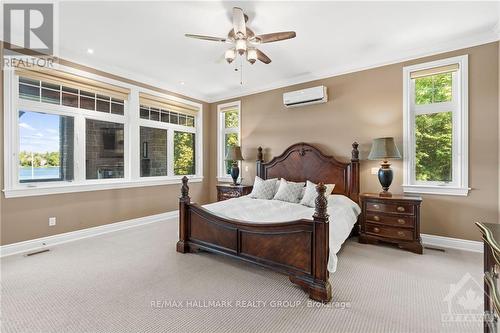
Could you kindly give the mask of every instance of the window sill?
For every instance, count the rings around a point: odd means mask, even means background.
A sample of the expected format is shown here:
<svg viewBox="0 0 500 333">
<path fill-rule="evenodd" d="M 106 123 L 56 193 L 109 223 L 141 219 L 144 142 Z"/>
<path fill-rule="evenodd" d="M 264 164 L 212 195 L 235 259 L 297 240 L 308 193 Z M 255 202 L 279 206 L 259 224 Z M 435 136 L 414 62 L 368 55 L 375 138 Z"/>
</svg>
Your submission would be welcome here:
<svg viewBox="0 0 500 333">
<path fill-rule="evenodd" d="M 444 195 L 459 196 L 468 196 L 470 188 L 453 187 L 443 186 L 416 185 L 403 185 L 403 190 L 405 193 L 428 194 Z"/>
<path fill-rule="evenodd" d="M 181 185 L 181 177 L 175 178 L 163 179 L 159 178 L 151 179 L 129 180 L 112 180 L 90 181 L 83 183 L 74 183 L 40 184 L 29 184 L 32 186 L 20 186 L 16 188 L 4 189 L 5 198 L 12 198 L 34 196 L 82 192 L 106 190 L 130 188 L 167 185 Z M 191 176 L 189 179 L 189 183 L 203 182 L 203 176 Z"/>
</svg>

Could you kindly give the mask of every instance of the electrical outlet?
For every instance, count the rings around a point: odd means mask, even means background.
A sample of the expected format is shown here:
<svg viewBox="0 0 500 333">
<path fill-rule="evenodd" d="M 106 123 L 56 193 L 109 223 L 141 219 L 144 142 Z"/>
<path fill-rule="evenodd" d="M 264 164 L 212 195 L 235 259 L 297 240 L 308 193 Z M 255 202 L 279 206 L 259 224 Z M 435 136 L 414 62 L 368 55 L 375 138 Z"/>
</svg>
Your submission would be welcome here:
<svg viewBox="0 0 500 333">
<path fill-rule="evenodd" d="M 248 172 L 249 170 L 248 164 L 246 167 L 245 165 L 245 172 Z"/>
<path fill-rule="evenodd" d="M 49 217 L 49 226 L 55 226 L 56 224 L 56 217 Z"/>
<path fill-rule="evenodd" d="M 371 168 L 371 174 L 373 175 L 377 175 L 379 170 L 379 168 L 378 168 L 374 167 L 376 168 Z"/>
</svg>

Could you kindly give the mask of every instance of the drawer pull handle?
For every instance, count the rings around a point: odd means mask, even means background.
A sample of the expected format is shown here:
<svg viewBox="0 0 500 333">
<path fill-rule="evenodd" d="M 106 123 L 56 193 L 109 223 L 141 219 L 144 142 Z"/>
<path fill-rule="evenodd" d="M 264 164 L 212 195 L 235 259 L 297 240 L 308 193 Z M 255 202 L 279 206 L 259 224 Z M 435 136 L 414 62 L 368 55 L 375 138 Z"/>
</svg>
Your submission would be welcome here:
<svg viewBox="0 0 500 333">
<path fill-rule="evenodd" d="M 397 234 L 399 235 L 397 236 L 403 236 L 406 234 L 404 232 L 400 231 L 399 230 Z"/>
<path fill-rule="evenodd" d="M 379 228 L 375 227 L 374 226 L 373 230 L 376 234 L 377 233 L 381 230 Z"/>
<path fill-rule="evenodd" d="M 398 212 L 405 212 L 405 208 L 401 206 L 398 206 L 397 209 Z"/>
<path fill-rule="evenodd" d="M 373 207 L 375 209 L 380 209 L 380 205 L 376 204 L 374 204 Z"/>
<path fill-rule="evenodd" d="M 380 221 L 380 217 L 376 215 L 372 217 L 374 218 L 373 219 L 376 221 Z"/>
<path fill-rule="evenodd" d="M 398 219 L 397 222 L 402 225 L 404 225 L 406 221 L 403 219 Z"/>
</svg>

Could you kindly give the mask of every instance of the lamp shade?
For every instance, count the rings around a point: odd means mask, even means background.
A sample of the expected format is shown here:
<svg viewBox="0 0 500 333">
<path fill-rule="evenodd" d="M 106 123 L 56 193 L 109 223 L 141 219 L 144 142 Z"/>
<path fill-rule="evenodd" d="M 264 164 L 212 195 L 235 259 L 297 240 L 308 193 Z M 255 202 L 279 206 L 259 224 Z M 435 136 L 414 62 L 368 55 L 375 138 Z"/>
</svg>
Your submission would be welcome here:
<svg viewBox="0 0 500 333">
<path fill-rule="evenodd" d="M 386 137 L 384 138 L 377 138 L 373 140 L 372 147 L 370 153 L 368 157 L 369 160 L 381 160 L 396 159 L 400 159 L 401 155 L 396 145 L 395 146 L 394 138 L 390 137 Z"/>
<path fill-rule="evenodd" d="M 243 160 L 242 154 L 241 151 L 241 147 L 237 146 L 231 146 L 233 147 L 228 147 L 228 150 L 226 155 L 225 160 L 231 160 L 236 161 Z"/>
</svg>

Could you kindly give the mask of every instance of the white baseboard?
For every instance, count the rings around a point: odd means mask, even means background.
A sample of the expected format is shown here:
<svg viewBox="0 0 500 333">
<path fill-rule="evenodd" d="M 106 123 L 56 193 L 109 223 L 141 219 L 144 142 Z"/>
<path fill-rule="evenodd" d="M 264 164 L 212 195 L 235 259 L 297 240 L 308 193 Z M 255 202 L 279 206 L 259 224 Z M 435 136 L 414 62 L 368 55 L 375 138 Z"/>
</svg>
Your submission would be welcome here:
<svg viewBox="0 0 500 333">
<path fill-rule="evenodd" d="M 422 242 L 424 246 L 449 248 L 467 251 L 483 253 L 483 243 L 478 241 L 474 241 L 454 238 L 432 235 L 425 234 L 421 234 Z"/>
<path fill-rule="evenodd" d="M 173 218 L 178 216 L 178 210 L 164 213 L 142 217 L 124 221 L 84 229 L 31 240 L 5 245 L 0 247 L 0 257 L 10 256 L 11 255 L 43 249 L 55 245 L 108 233 L 152 223 L 163 221 L 167 219 Z"/>
</svg>

